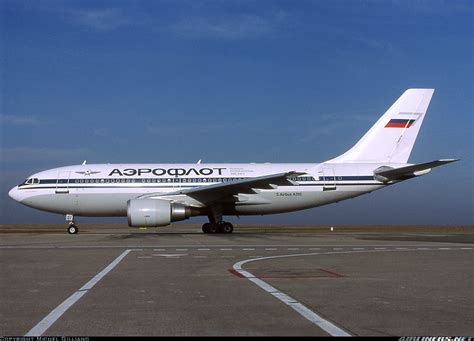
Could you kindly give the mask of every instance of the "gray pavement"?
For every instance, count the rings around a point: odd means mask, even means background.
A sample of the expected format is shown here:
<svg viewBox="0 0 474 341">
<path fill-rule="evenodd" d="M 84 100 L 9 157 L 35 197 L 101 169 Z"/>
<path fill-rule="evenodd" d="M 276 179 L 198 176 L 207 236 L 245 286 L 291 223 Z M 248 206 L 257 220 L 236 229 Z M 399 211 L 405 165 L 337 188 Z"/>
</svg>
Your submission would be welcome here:
<svg viewBox="0 0 474 341">
<path fill-rule="evenodd" d="M 472 234 L 406 233 L 401 234 L 365 233 L 235 233 L 231 235 L 204 235 L 197 229 L 164 233 L 149 233 L 100 229 L 72 236 L 64 233 L 0 233 L 0 335 L 25 335 L 45 319 L 48 324 L 42 335 L 207 335 L 211 336 L 226 335 L 299 335 L 324 336 L 338 330 L 354 335 L 474 335 L 474 300 L 473 273 L 474 240 Z M 250 261 L 242 265 L 242 274 L 235 270 L 240 261 Z M 329 332 L 323 329 L 324 324 L 335 326 Z"/>
</svg>

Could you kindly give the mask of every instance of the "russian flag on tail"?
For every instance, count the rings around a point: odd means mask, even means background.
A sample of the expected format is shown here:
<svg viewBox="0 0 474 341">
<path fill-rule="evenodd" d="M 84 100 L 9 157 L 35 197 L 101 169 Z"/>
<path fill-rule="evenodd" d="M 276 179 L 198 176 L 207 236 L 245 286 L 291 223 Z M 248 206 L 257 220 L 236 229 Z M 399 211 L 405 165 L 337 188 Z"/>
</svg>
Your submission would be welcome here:
<svg viewBox="0 0 474 341">
<path fill-rule="evenodd" d="M 385 126 L 385 128 L 409 128 L 415 121 L 415 119 L 391 119 Z"/>
</svg>

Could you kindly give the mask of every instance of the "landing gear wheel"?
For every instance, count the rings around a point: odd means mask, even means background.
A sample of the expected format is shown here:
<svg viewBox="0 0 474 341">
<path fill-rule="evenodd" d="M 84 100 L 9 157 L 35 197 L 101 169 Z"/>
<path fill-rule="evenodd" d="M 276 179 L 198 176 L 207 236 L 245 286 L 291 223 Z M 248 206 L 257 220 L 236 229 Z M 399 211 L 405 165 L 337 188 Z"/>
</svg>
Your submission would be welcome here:
<svg viewBox="0 0 474 341">
<path fill-rule="evenodd" d="M 71 234 L 77 234 L 78 230 L 78 227 L 74 224 L 70 224 L 68 228 L 68 233 Z"/>
<path fill-rule="evenodd" d="M 219 232 L 219 228 L 218 224 L 213 223 L 209 223 L 209 233 L 217 233 Z"/>
<path fill-rule="evenodd" d="M 210 231 L 209 227 L 210 223 L 206 223 L 202 225 L 202 231 L 205 233 L 210 233 Z"/>
<path fill-rule="evenodd" d="M 227 222 L 223 222 L 222 224 L 219 224 L 219 232 L 222 233 L 232 233 L 233 231 L 233 226 L 232 224 Z"/>
</svg>

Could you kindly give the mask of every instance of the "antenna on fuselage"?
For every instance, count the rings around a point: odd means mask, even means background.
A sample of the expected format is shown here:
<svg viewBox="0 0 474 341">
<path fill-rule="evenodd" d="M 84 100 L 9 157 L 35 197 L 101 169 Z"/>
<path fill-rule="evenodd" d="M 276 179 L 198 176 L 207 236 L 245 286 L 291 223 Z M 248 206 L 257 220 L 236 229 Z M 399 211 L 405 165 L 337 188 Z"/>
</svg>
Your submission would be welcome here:
<svg viewBox="0 0 474 341">
<path fill-rule="evenodd" d="M 82 165 L 86 165 L 87 161 L 88 160 L 84 160 L 82 164 Z"/>
<path fill-rule="evenodd" d="M 201 159 L 197 161 L 197 164 L 201 164 L 202 160 L 203 159 Z"/>
</svg>

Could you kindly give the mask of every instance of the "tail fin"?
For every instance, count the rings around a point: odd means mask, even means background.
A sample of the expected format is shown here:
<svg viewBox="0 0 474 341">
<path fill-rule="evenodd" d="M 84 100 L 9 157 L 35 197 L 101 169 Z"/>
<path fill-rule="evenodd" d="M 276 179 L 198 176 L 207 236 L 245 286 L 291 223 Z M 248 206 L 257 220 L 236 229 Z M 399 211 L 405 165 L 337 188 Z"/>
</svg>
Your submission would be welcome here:
<svg viewBox="0 0 474 341">
<path fill-rule="evenodd" d="M 349 151 L 328 162 L 373 162 L 396 163 L 407 163 L 409 157 L 415 142 L 426 112 L 435 89 L 407 89 L 400 97 L 371 128 Z"/>
</svg>

